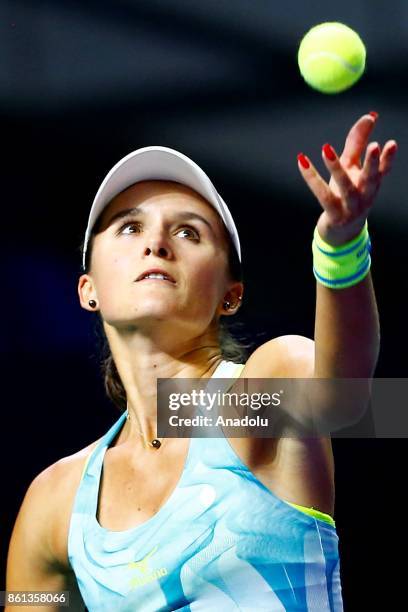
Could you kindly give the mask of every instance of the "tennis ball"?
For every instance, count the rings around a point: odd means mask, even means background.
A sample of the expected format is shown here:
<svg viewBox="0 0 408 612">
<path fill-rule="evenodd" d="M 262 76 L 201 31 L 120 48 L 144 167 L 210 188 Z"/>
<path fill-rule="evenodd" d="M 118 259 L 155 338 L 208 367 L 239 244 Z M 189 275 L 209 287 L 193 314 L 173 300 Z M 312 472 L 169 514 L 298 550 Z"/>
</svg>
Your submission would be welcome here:
<svg viewBox="0 0 408 612">
<path fill-rule="evenodd" d="M 337 22 L 326 22 L 318 25 L 309 30 L 301 41 L 298 52 L 298 63 L 301 74 L 305 81 L 313 88 L 323 93 L 332 94 L 342 92 L 356 83 L 363 73 L 365 68 L 366 50 L 363 42 L 356 32 L 344 24 Z"/>
</svg>

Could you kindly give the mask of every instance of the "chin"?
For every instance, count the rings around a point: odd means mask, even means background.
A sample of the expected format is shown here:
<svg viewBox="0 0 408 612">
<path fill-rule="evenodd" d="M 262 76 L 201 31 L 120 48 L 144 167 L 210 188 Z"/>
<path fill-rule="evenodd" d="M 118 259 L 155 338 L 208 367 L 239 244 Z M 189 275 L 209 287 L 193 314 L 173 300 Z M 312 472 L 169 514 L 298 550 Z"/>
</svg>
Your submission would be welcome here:
<svg viewBox="0 0 408 612">
<path fill-rule="evenodd" d="M 133 314 L 133 319 L 158 319 L 163 320 L 168 319 L 171 315 L 173 309 L 167 305 L 163 303 L 159 304 L 153 301 L 145 300 L 143 302 L 143 306 L 137 307 Z"/>
</svg>

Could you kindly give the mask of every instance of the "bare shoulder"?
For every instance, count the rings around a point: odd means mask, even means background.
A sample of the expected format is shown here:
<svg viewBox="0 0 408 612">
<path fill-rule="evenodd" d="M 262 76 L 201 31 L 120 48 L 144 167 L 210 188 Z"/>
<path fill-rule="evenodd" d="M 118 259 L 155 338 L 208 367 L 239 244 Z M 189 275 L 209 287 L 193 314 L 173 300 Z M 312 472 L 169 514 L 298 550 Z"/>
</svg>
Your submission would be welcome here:
<svg viewBox="0 0 408 612">
<path fill-rule="evenodd" d="M 62 475 L 72 475 L 84 465 L 88 457 L 92 452 L 102 438 L 102 436 L 95 441 L 74 453 L 63 457 L 50 466 L 45 470 L 50 470 L 49 477 L 55 479 Z"/>
<path fill-rule="evenodd" d="M 54 513 L 53 528 L 50 535 L 52 552 L 56 562 L 63 569 L 67 571 L 71 570 L 68 559 L 68 552 L 67 548 L 69 525 L 76 493 L 87 461 L 93 451 L 101 439 L 100 438 L 85 447 L 74 453 L 61 458 L 44 471 L 44 475 L 48 472 L 47 478 L 49 490 L 53 492 L 54 504 Z"/>
<path fill-rule="evenodd" d="M 54 492 L 54 498 L 58 506 L 60 505 L 66 495 L 71 493 L 70 486 L 78 484 L 86 461 L 101 438 L 95 441 L 71 455 L 64 456 L 43 470 L 34 480 L 31 486 L 35 484 L 39 488 L 45 489 L 48 488 Z"/>
<path fill-rule="evenodd" d="M 39 551 L 36 543 L 34 549 L 42 558 L 45 570 L 62 574 L 70 571 L 67 556 L 67 537 L 69 522 L 75 495 L 86 460 L 101 438 L 76 452 L 70 455 L 63 457 L 41 471 L 31 482 L 26 492 L 15 524 L 14 531 L 21 527 L 24 531 L 29 531 L 38 541 Z"/>
<path fill-rule="evenodd" d="M 32 480 L 25 493 L 15 521 L 9 544 L 7 560 L 6 585 L 7 590 L 70 590 L 70 609 L 84 610 L 83 604 L 76 581 L 67 559 L 67 528 L 77 485 L 78 485 L 85 460 L 99 440 L 97 440 L 79 451 L 55 462 L 43 470 Z"/>
<path fill-rule="evenodd" d="M 307 378 L 313 376 L 314 366 L 314 358 L 315 344 L 313 340 L 307 337 L 299 335 L 287 335 L 274 338 L 259 346 L 249 357 L 241 374 L 242 377 L 260 377 L 258 378 L 280 377 Z"/>
<path fill-rule="evenodd" d="M 262 450 L 268 456 L 268 449 L 271 459 L 269 469 L 275 476 L 275 492 L 288 500 L 301 505 L 312 505 L 332 515 L 334 510 L 334 460 L 331 439 L 326 436 L 316 438 L 287 437 L 278 440 L 265 438 L 261 442 Z M 300 335 L 285 335 L 270 340 L 259 346 L 248 359 L 240 375 L 244 378 L 313 378 L 315 342 L 311 339 Z"/>
</svg>

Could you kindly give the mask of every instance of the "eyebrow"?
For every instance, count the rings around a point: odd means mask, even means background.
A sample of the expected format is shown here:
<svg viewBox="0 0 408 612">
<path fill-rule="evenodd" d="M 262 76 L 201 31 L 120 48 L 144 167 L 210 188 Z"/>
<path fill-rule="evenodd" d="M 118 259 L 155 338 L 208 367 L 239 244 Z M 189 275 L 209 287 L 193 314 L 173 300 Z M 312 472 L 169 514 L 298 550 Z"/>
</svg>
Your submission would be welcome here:
<svg viewBox="0 0 408 612">
<path fill-rule="evenodd" d="M 178 220 L 196 220 L 200 221 L 206 225 L 210 230 L 215 237 L 215 232 L 211 224 L 205 218 L 198 214 L 191 211 L 183 211 L 176 214 L 175 217 Z M 138 207 L 131 207 L 133 208 L 126 209 L 119 211 L 112 216 L 108 223 L 108 226 L 112 224 L 113 222 L 126 217 L 133 216 L 139 216 L 143 214 L 143 211 Z"/>
</svg>

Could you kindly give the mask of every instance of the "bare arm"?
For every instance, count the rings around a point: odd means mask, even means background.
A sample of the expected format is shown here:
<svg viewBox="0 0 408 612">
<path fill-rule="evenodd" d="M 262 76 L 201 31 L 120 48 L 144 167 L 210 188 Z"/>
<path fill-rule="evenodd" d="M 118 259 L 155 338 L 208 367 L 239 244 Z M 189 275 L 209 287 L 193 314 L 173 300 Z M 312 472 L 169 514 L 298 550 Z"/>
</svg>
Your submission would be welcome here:
<svg viewBox="0 0 408 612">
<path fill-rule="evenodd" d="M 337 387 L 333 384 L 332 413 L 330 417 L 337 428 L 344 416 L 345 426 L 352 415 L 359 417 L 359 408 L 367 403 L 371 389 L 370 380 L 374 374 L 380 347 L 380 323 L 370 271 L 366 277 L 353 286 L 340 289 L 334 289 L 317 282 L 316 293 L 314 378 L 337 379 L 358 378 L 367 380 L 366 384 L 351 387 L 353 392 L 359 389 L 354 403 L 348 400 L 344 415 L 341 414 L 341 403 L 345 404 L 344 397 L 335 396 Z M 299 168 L 304 179 L 324 210 L 317 223 L 317 229 L 320 236 L 326 243 L 335 247 L 344 245 L 358 236 L 364 225 L 384 175 L 390 171 L 397 144 L 392 140 L 387 142 L 382 151 L 378 143 L 367 144 L 377 118 L 370 113 L 361 117 L 353 126 L 348 134 L 342 154 L 339 158 L 333 148 L 326 144 L 323 150 L 323 160 L 331 175 L 329 185 L 325 182 L 307 158 L 299 159 Z M 326 399 L 330 396 L 326 391 L 323 395 Z M 365 153 L 364 162 L 360 160 Z"/>
<path fill-rule="evenodd" d="M 323 147 L 322 158 L 331 176 L 329 184 L 322 178 L 310 161 L 303 156 L 308 167 L 299 162 L 299 168 L 306 183 L 324 209 L 317 223 L 317 229 L 320 236 L 326 243 L 336 247 L 344 245 L 355 238 L 364 226 L 383 178 L 390 171 L 397 146 L 394 140 L 387 141 L 382 150 L 377 142 L 367 143 L 377 120 L 376 114 L 368 113 L 360 118 L 352 127 L 347 136 L 343 152 L 339 158 L 330 144 Z M 353 286 L 341 289 L 333 289 L 316 282 L 315 356 L 315 377 L 327 378 L 372 377 L 378 360 L 380 333 L 379 317 L 370 271 L 365 278 Z"/>
<path fill-rule="evenodd" d="M 63 567 L 53 552 L 52 538 L 55 513 L 55 488 L 52 483 L 55 476 L 55 466 L 50 466 L 36 477 L 29 486 L 17 516 L 10 541 L 7 562 L 6 591 L 70 591 L 70 607 L 61 607 L 57 605 L 43 606 L 30 606 L 30 610 L 41 612 L 54 612 L 58 610 L 71 610 L 75 612 L 82 612 L 85 608 L 76 583 L 75 577 Z M 26 611 L 27 606 L 13 606 L 5 607 L 6 612 Z"/>
<path fill-rule="evenodd" d="M 316 295 L 315 346 L 315 377 L 320 378 L 369 378 L 373 376 L 378 358 L 380 343 L 380 329 L 379 316 L 370 272 L 364 279 L 354 286 L 344 289 L 337 290 L 328 288 L 317 282 Z"/>
</svg>

